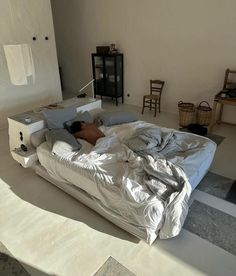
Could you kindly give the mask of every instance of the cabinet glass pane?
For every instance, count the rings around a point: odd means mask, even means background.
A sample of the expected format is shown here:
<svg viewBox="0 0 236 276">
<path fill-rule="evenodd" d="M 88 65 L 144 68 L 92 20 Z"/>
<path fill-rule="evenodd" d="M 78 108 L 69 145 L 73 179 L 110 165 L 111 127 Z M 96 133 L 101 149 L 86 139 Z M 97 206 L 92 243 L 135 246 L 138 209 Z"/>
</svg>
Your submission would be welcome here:
<svg viewBox="0 0 236 276">
<path fill-rule="evenodd" d="M 95 56 L 94 58 L 95 68 L 95 79 L 99 79 L 103 78 L 103 61 L 102 57 Z"/>
<path fill-rule="evenodd" d="M 104 90 L 104 69 L 103 58 L 100 56 L 94 56 L 94 62 L 95 82 L 94 84 L 96 89 L 96 93 L 102 95 Z"/>
<path fill-rule="evenodd" d="M 116 66 L 117 80 L 117 95 L 120 96 L 121 96 L 123 92 L 122 91 L 122 84 L 123 80 L 122 77 L 123 79 L 122 68 L 122 57 L 120 56 L 115 57 L 117 58 Z"/>
<path fill-rule="evenodd" d="M 109 57 L 105 57 L 105 69 L 106 81 L 106 85 L 105 90 L 107 95 L 114 96 L 115 96 L 115 77 L 116 79 L 115 72 L 115 56 L 113 57 L 107 56 Z"/>
<path fill-rule="evenodd" d="M 109 82 L 110 78 L 108 77 L 113 76 L 114 78 L 115 70 L 115 58 L 113 57 L 106 57 L 105 60 L 105 64 L 106 72 L 108 79 Z"/>
</svg>

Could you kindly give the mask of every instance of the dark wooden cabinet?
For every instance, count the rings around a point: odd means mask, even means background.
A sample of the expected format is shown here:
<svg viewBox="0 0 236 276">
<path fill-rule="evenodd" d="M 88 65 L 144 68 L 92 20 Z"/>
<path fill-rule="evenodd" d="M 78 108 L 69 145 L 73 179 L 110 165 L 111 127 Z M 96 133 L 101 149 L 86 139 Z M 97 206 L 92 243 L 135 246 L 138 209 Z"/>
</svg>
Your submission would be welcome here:
<svg viewBox="0 0 236 276">
<path fill-rule="evenodd" d="M 110 97 L 116 99 L 116 105 L 118 105 L 118 98 L 122 98 L 122 103 L 124 102 L 124 98 L 123 69 L 123 54 L 118 53 L 116 54 L 92 54 L 92 63 L 94 83 L 94 89 L 95 97 L 98 95 L 102 97 Z"/>
</svg>

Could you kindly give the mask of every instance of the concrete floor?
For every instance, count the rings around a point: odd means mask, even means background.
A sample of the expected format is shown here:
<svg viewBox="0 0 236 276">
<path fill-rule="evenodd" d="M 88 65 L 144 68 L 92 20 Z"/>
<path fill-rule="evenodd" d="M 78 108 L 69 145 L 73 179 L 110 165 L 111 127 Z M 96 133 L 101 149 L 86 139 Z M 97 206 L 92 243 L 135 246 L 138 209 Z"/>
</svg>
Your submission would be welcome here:
<svg viewBox="0 0 236 276">
<path fill-rule="evenodd" d="M 22 262 L 27 270 L 33 275 L 58 275 L 62 276 L 93 275 L 105 262 L 110 255 L 136 275 L 235 275 L 236 267 L 236 257 L 214 245 L 185 230 L 177 237 L 169 240 L 158 240 L 150 247 L 144 242 L 139 240 L 115 226 L 62 191 L 38 176 L 30 169 L 24 169 L 11 158 L 9 151 L 7 130 L 1 130 L 0 136 L 0 240 L 18 260 Z M 216 126 L 214 133 L 227 137 L 219 147 L 210 171 L 235 179 L 236 175 L 236 128 L 229 126 Z M 116 106 L 108 100 L 102 106 L 107 110 L 133 110 L 139 113 L 141 119 L 167 127 L 178 128 L 178 116 L 163 112 L 154 119 L 152 112 L 146 111 L 144 115 L 140 114 L 141 108 L 124 105 Z M 234 216 L 236 212 L 236 207 L 232 204 L 196 190 L 192 196 L 191 200 L 196 199 Z"/>
</svg>

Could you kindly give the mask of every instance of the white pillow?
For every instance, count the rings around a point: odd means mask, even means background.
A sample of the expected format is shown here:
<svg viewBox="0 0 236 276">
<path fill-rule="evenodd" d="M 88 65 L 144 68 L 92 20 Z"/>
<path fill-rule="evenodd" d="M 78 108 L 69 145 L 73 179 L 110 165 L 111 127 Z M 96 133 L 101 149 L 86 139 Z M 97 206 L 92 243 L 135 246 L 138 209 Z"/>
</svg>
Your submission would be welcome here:
<svg viewBox="0 0 236 276">
<path fill-rule="evenodd" d="M 31 134 L 30 139 L 32 146 L 36 148 L 41 144 L 46 141 L 45 134 L 48 130 L 47 128 L 40 130 Z"/>
<path fill-rule="evenodd" d="M 53 110 L 47 109 L 43 110 L 43 114 L 47 122 L 47 125 L 49 129 L 63 129 L 64 127 L 64 123 L 75 118 L 77 114 L 76 109 L 75 107 L 66 107 L 68 108 L 58 109 Z"/>
<path fill-rule="evenodd" d="M 120 124 L 128 123 L 133 122 L 138 120 L 138 117 L 136 113 L 125 111 L 118 111 L 114 112 L 104 112 L 102 113 L 98 116 L 99 118 L 105 126 L 110 126 Z"/>
<path fill-rule="evenodd" d="M 59 156 L 63 156 L 65 154 L 73 152 L 78 151 L 81 149 L 81 144 L 76 140 L 74 136 L 70 134 L 67 130 L 63 129 L 52 129 L 54 130 L 50 130 L 45 133 L 46 141 L 52 153 Z"/>
</svg>

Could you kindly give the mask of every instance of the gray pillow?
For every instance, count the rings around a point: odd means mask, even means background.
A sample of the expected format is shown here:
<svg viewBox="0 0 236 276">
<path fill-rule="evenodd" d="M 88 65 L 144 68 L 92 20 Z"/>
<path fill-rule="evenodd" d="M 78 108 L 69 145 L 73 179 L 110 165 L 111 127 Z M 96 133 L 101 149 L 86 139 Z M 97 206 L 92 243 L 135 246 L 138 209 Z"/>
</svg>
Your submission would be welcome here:
<svg viewBox="0 0 236 276">
<path fill-rule="evenodd" d="M 92 119 L 96 119 L 100 114 L 104 112 L 104 109 L 100 108 L 94 108 L 96 109 L 89 110 L 90 115 L 94 118 Z"/>
<path fill-rule="evenodd" d="M 120 112 L 104 112 L 99 115 L 99 119 L 102 121 L 105 126 L 111 126 L 113 125 L 126 123 L 133 122 L 138 120 L 138 118 L 136 114 L 131 112 L 125 112 L 118 111 Z"/>
<path fill-rule="evenodd" d="M 76 117 L 77 114 L 76 109 L 75 107 L 69 107 L 67 108 L 60 109 L 56 109 L 52 110 L 48 109 L 43 110 L 43 114 L 47 122 L 48 127 L 49 129 L 53 129 L 64 128 L 64 123 L 67 121 L 71 120 Z"/>
<path fill-rule="evenodd" d="M 71 132 L 71 128 L 70 128 L 73 123 L 77 121 L 84 122 L 88 124 L 91 123 L 93 123 L 93 118 L 91 114 L 87 111 L 83 112 L 79 112 L 73 120 L 70 120 L 64 123 L 64 127 L 70 132 Z"/>
<path fill-rule="evenodd" d="M 52 153 L 61 156 L 65 154 L 65 153 L 72 152 L 80 150 L 81 146 L 81 144 L 76 140 L 74 136 L 70 134 L 67 130 L 63 129 L 52 129 L 54 130 L 49 130 L 49 131 L 45 133 L 46 141 Z"/>
<path fill-rule="evenodd" d="M 32 145 L 36 148 L 46 140 L 45 135 L 45 134 L 48 130 L 49 129 L 45 128 L 31 134 L 30 139 Z"/>
</svg>

